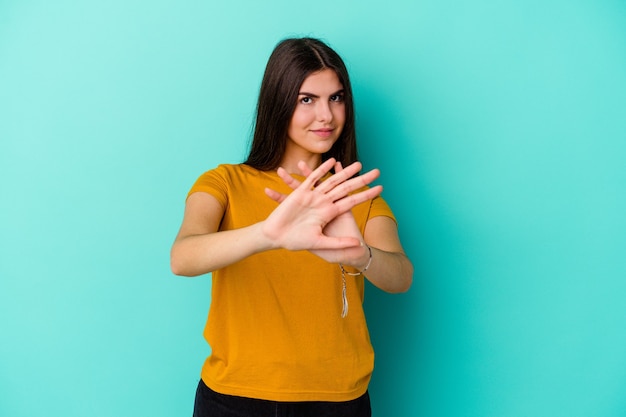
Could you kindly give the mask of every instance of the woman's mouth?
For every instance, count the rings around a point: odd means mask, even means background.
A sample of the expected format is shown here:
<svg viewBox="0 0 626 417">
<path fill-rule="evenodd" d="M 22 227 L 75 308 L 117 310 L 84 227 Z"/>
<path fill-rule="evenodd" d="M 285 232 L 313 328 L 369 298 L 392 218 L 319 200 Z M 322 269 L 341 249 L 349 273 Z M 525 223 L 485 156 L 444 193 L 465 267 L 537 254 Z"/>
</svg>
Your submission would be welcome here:
<svg viewBox="0 0 626 417">
<path fill-rule="evenodd" d="M 331 136 L 334 130 L 335 129 L 329 128 L 321 128 L 323 129 L 318 129 L 312 130 L 313 133 L 323 138 L 327 138 Z"/>
</svg>

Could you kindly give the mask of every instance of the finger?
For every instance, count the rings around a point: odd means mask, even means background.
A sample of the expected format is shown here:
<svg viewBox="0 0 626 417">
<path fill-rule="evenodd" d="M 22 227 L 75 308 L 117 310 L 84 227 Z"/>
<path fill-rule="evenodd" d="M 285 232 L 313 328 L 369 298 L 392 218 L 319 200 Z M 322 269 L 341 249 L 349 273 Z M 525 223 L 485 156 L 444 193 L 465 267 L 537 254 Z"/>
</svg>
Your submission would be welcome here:
<svg viewBox="0 0 626 417">
<path fill-rule="evenodd" d="M 372 187 L 358 193 L 348 195 L 345 197 L 335 201 L 335 204 L 340 213 L 340 214 L 346 212 L 350 210 L 357 205 L 374 198 L 381 194 L 384 188 L 380 185 L 376 186 Z"/>
<path fill-rule="evenodd" d="M 338 185 L 328 192 L 327 195 L 335 201 L 342 198 L 346 196 L 352 192 L 360 189 L 365 187 L 376 179 L 380 176 L 380 172 L 377 168 L 359 176 L 350 179 Z"/>
<path fill-rule="evenodd" d="M 312 172 L 306 178 L 300 185 L 308 189 L 312 189 L 317 182 L 327 173 L 331 170 L 335 162 L 335 158 L 330 158 L 324 162 Z"/>
<path fill-rule="evenodd" d="M 265 188 L 264 190 L 266 195 L 273 200 L 279 203 L 280 203 L 286 199 L 287 195 L 281 193 L 269 188 Z"/>
<path fill-rule="evenodd" d="M 284 168 L 280 167 L 279 167 L 277 171 L 278 176 L 282 179 L 285 184 L 289 186 L 292 190 L 294 190 L 300 186 L 301 182 L 291 176 Z"/>
<path fill-rule="evenodd" d="M 324 181 L 321 185 L 317 187 L 318 191 L 326 193 L 333 189 L 356 174 L 360 171 L 362 167 L 361 163 L 357 161 L 345 168 L 343 168 L 332 176 Z"/>
<path fill-rule="evenodd" d="M 298 166 L 299 170 L 300 168 L 301 173 L 304 177 L 308 177 L 312 172 L 312 171 L 308 165 L 303 161 L 299 161 Z"/>
<path fill-rule="evenodd" d="M 356 247 L 361 245 L 361 241 L 354 237 L 335 237 L 321 236 L 312 249 L 320 250 L 327 249 L 344 249 L 349 248 Z"/>
</svg>

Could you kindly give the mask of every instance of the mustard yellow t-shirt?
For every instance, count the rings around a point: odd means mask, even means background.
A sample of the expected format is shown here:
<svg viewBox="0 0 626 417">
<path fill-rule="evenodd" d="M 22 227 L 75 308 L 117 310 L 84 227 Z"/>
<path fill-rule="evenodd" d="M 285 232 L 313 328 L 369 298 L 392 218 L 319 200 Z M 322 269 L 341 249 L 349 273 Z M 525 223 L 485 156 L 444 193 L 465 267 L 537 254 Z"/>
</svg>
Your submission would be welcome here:
<svg viewBox="0 0 626 417">
<path fill-rule="evenodd" d="M 274 250 L 257 254 L 212 273 L 212 300 L 204 335 L 212 350 L 202 369 L 202 380 L 213 390 L 224 394 L 277 401 L 348 401 L 365 394 L 373 370 L 374 356 L 363 311 L 364 277 L 347 276 L 348 317 L 342 318 L 342 280 L 339 266 L 325 261 L 307 251 Z M 247 165 L 222 165 L 201 175 L 188 193 L 205 192 L 215 197 L 225 208 L 220 230 L 236 229 L 264 220 L 278 204 L 264 194 L 264 188 L 268 187 L 286 194 L 292 192 L 273 171 L 259 171 Z M 358 205 L 352 211 L 362 233 L 368 219 L 377 216 L 394 217 L 390 209 L 381 197 Z"/>
</svg>

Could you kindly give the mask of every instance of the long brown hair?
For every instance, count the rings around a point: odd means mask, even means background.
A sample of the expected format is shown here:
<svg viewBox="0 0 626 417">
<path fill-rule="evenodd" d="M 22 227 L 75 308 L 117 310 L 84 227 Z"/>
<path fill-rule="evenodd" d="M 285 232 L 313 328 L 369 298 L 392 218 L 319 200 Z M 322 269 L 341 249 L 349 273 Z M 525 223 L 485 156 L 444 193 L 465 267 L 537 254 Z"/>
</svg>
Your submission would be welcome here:
<svg viewBox="0 0 626 417">
<path fill-rule="evenodd" d="M 345 123 L 341 134 L 331 149 L 322 156 L 322 161 L 333 157 L 346 166 L 357 160 L 357 150 L 352 90 L 347 70 L 343 61 L 337 53 L 322 41 L 312 38 L 291 38 L 279 42 L 272 53 L 267 64 L 259 93 L 253 139 L 248 157 L 244 163 L 260 170 L 267 171 L 277 168 L 285 152 L 288 127 L 296 106 L 299 90 L 306 77 L 315 72 L 325 69 L 334 70 L 343 86 L 345 109 Z"/>
</svg>

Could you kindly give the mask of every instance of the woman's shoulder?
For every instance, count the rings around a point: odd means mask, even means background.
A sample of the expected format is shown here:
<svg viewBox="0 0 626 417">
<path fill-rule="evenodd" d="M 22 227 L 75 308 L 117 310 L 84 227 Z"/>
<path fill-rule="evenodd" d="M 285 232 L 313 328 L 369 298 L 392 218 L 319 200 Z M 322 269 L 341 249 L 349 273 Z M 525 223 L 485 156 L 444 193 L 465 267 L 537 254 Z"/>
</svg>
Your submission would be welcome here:
<svg viewBox="0 0 626 417">
<path fill-rule="evenodd" d="M 209 176 L 240 175 L 245 174 L 247 175 L 254 174 L 257 170 L 249 166 L 242 163 L 237 164 L 227 163 L 223 163 L 211 168 L 204 172 L 201 176 Z"/>
<path fill-rule="evenodd" d="M 249 165 L 242 163 L 236 164 L 221 164 L 207 172 L 214 172 L 221 173 L 227 175 L 243 176 L 252 177 L 264 177 L 270 175 L 275 175 L 275 171 L 261 171 Z"/>
<path fill-rule="evenodd" d="M 264 181 L 273 178 L 277 178 L 277 175 L 275 171 L 261 171 L 246 164 L 242 163 L 234 164 L 227 163 L 225 164 L 220 164 L 202 174 L 199 179 L 206 179 L 210 178 L 221 179 L 227 182 L 236 181 Z"/>
</svg>

